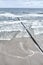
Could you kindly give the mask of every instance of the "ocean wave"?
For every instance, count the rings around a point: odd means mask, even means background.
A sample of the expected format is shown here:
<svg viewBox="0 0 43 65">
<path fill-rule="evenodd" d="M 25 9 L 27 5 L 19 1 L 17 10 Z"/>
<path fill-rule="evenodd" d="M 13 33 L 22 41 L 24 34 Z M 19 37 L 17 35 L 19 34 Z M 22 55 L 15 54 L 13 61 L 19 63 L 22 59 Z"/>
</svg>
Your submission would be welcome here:
<svg viewBox="0 0 43 65">
<path fill-rule="evenodd" d="M 10 17 L 14 18 L 15 17 L 21 17 L 21 15 L 17 15 L 10 13 L 0 13 L 0 16 Z"/>
<path fill-rule="evenodd" d="M 19 24 L 5 24 L 7 25 L 3 24 L 5 25 L 0 26 L 0 32 L 7 31 L 20 31 L 18 30 L 22 31 L 22 26 Z"/>
<path fill-rule="evenodd" d="M 33 16 L 33 17 L 36 16 L 34 17 L 39 16 L 41 17 L 42 16 L 43 18 L 43 14 L 34 14 L 36 13 L 32 14 L 33 13 L 29 14 L 23 14 L 19 15 L 11 13 L 7 13 L 9 12 L 5 13 L 0 13 L 0 18 L 1 16 L 8 17 L 13 17 L 11 18 L 20 17 L 24 17 Z"/>
<path fill-rule="evenodd" d="M 43 34 L 43 29 L 41 32 L 38 30 L 34 30 L 34 34 L 37 35 Z"/>
<path fill-rule="evenodd" d="M 29 16 L 35 17 L 33 16 L 37 17 L 40 16 L 38 17 L 43 17 L 43 14 L 27 14 L 27 18 Z M 25 16 L 26 16 L 26 15 L 25 14 Z"/>
<path fill-rule="evenodd" d="M 12 24 L 24 22 L 28 22 L 28 20 L 21 20 L 19 21 L 0 21 L 0 24 Z"/>
<path fill-rule="evenodd" d="M 23 20 L 36 19 L 41 19 L 39 18 L 43 19 L 43 14 L 23 14 L 19 15 L 11 13 L 0 13 L 0 21 L 19 21 Z"/>
<path fill-rule="evenodd" d="M 13 31 L 22 31 L 22 28 L 20 27 L 16 28 L 15 26 L 15 28 L 11 27 L 12 28 L 8 27 L 5 27 L 7 28 L 3 27 L 1 30 L 0 28 L 0 32 L 7 31 L 5 32 L 10 31 L 8 32 Z"/>
<path fill-rule="evenodd" d="M 0 32 L 7 31 L 22 31 L 23 29 L 23 25 L 22 27 L 21 22 L 25 23 L 29 21 L 25 20 L 22 20 L 20 21 L 9 21 L 11 22 L 7 21 L 5 21 L 1 22 L 0 20 Z"/>
</svg>

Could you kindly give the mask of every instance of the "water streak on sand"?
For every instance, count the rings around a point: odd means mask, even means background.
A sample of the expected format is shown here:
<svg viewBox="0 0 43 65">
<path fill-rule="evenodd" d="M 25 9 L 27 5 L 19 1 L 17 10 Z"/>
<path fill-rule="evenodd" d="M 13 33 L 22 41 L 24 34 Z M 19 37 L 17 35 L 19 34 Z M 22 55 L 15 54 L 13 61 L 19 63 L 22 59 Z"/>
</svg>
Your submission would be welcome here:
<svg viewBox="0 0 43 65">
<path fill-rule="evenodd" d="M 29 49 L 27 50 L 24 49 L 23 45 L 24 44 L 20 42 L 20 46 L 22 50 L 26 53 L 30 53 L 31 54 L 27 56 L 31 56 L 34 55 L 35 52 Z"/>
<path fill-rule="evenodd" d="M 29 53 L 24 49 L 23 44 L 24 43 L 20 42 L 20 46 L 22 50 L 26 53 Z"/>
<path fill-rule="evenodd" d="M 35 54 L 28 55 L 24 57 L 18 56 L 17 54 L 17 56 L 10 54 L 6 53 L 8 52 L 2 52 L 1 50 L 0 54 L 4 54 L 3 55 L 15 58 L 21 59 L 25 59 L 30 56 L 33 56 Z"/>
</svg>

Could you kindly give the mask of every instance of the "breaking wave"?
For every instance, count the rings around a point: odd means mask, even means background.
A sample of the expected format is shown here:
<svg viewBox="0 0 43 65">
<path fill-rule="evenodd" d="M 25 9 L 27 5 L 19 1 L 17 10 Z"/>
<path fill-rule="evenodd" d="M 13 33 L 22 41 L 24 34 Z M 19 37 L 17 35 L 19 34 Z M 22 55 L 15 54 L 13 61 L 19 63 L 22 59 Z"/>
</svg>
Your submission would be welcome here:
<svg viewBox="0 0 43 65">
<path fill-rule="evenodd" d="M 0 39 L 4 38 L 3 39 L 5 39 L 8 38 L 9 39 L 12 38 L 13 35 L 10 35 L 10 33 L 9 32 L 14 31 L 15 32 L 15 31 L 24 31 L 24 29 L 23 26 L 21 25 L 21 22 L 26 23 L 28 28 L 29 27 L 29 23 L 26 22 L 30 22 L 29 20 L 32 18 L 31 24 L 32 23 L 32 25 L 31 28 L 39 28 L 39 27 L 42 27 L 43 28 L 43 26 L 38 26 L 39 23 L 36 22 L 35 24 L 33 24 L 33 22 L 32 22 L 34 17 L 36 18 L 36 17 L 43 17 L 43 14 L 21 14 L 21 15 L 16 15 L 12 13 L 4 12 L 4 13 L 0 13 Z M 35 32 L 35 34 L 40 34 L 40 32 L 39 31 L 36 33 L 37 30 L 33 32 Z M 4 34 L 4 32 L 6 32 L 4 36 L 3 35 L 1 36 L 1 33 Z M 37 26 L 34 25 L 36 24 Z M 43 30 L 42 33 L 43 33 Z M 8 33 L 9 33 L 9 36 Z M 25 36 L 27 36 L 25 35 Z M 7 33 L 8 32 L 8 33 Z M 7 34 L 6 33 L 7 33 Z M 4 37 L 5 36 L 5 37 Z"/>
</svg>

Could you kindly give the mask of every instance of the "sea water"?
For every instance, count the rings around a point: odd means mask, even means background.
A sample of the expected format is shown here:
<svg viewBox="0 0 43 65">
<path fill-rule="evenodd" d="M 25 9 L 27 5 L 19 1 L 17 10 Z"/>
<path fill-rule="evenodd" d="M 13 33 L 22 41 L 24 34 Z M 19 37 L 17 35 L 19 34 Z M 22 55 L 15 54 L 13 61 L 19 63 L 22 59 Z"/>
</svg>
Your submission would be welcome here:
<svg viewBox="0 0 43 65">
<path fill-rule="evenodd" d="M 21 26 L 21 22 L 23 22 L 27 28 L 35 29 L 34 30 L 34 34 L 37 34 L 35 35 L 43 33 L 43 9 L 41 8 L 0 8 L 0 40 L 10 40 L 15 37 L 17 38 L 22 37 L 29 37 L 28 33 L 26 31 L 22 25 Z M 40 31 L 41 29 L 41 33 Z M 18 33 L 17 34 L 17 32 L 18 32 Z"/>
</svg>

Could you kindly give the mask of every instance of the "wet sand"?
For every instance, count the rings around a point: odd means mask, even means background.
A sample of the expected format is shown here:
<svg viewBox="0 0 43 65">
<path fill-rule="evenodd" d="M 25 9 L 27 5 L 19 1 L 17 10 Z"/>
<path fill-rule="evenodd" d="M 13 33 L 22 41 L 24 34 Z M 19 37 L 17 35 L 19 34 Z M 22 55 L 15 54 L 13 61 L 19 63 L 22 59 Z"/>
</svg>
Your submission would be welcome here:
<svg viewBox="0 0 43 65">
<path fill-rule="evenodd" d="M 34 39 L 35 39 L 38 44 L 43 51 L 43 34 L 34 35 L 34 33 L 32 29 L 29 30 L 30 29 L 28 29 Z"/>
<path fill-rule="evenodd" d="M 5 40 L 7 41 L 4 40 L 0 40 L 0 65 L 43 65 L 43 54 L 39 52 L 41 51 L 38 49 L 38 48 L 30 38 L 13 38 L 13 39 L 9 41 Z"/>
<path fill-rule="evenodd" d="M 42 49 L 43 51 L 43 34 L 38 34 L 40 35 L 36 35 L 35 38 Z"/>
</svg>

